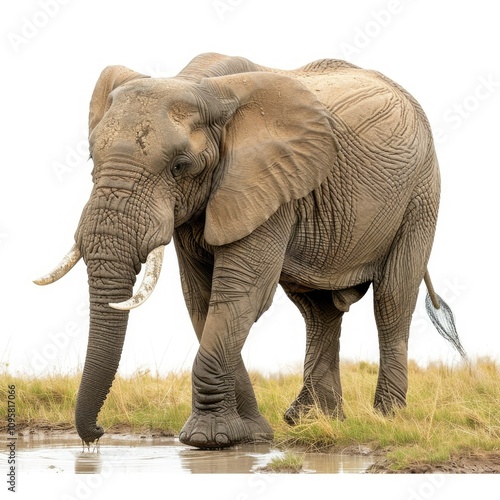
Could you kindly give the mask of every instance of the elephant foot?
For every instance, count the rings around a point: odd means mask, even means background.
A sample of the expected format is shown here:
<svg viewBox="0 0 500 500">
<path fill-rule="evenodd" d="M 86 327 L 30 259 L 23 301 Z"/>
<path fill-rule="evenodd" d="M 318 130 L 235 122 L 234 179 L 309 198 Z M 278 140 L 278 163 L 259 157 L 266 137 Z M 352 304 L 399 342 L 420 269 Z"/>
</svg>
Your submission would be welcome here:
<svg viewBox="0 0 500 500">
<path fill-rule="evenodd" d="M 208 412 L 193 412 L 183 427 L 179 435 L 179 440 L 184 444 L 204 449 L 218 449 L 232 446 L 243 442 L 247 442 L 251 438 L 251 434 L 247 426 L 235 410 L 229 410 L 222 413 Z"/>
<path fill-rule="evenodd" d="M 314 410 L 318 410 L 329 417 L 341 420 L 346 419 L 342 409 L 341 397 L 336 395 L 328 401 L 326 398 L 321 398 L 316 395 L 312 395 L 309 390 L 303 389 L 299 395 L 286 411 L 284 415 L 284 420 L 291 426 L 296 425 L 312 411 Z"/>
<path fill-rule="evenodd" d="M 312 408 L 306 406 L 299 403 L 295 400 L 286 411 L 284 414 L 284 418 L 285 422 L 291 426 L 297 425 L 300 421 L 308 412 Z"/>
<path fill-rule="evenodd" d="M 248 430 L 248 434 L 244 442 L 251 443 L 263 442 L 267 442 L 272 441 L 274 437 L 274 433 L 272 428 L 270 425 L 262 415 L 260 415 L 253 417 L 241 417 Z"/>
<path fill-rule="evenodd" d="M 386 398 L 378 397 L 375 399 L 374 406 L 375 410 L 379 412 L 386 417 L 393 417 L 398 409 L 406 407 L 406 402 L 407 401 L 393 398 Z"/>
</svg>

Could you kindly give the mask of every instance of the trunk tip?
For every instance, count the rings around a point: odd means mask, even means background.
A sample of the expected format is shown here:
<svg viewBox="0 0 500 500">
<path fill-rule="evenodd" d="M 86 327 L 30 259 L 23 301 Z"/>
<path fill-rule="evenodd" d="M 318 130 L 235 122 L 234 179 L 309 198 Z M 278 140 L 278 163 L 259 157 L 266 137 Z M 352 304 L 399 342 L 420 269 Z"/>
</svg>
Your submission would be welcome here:
<svg viewBox="0 0 500 500">
<path fill-rule="evenodd" d="M 81 439 L 87 446 L 91 444 L 91 443 L 98 442 L 104 433 L 104 429 L 101 426 L 97 425 L 94 428 L 89 431 L 85 432 L 81 432 L 77 430 Z"/>
</svg>

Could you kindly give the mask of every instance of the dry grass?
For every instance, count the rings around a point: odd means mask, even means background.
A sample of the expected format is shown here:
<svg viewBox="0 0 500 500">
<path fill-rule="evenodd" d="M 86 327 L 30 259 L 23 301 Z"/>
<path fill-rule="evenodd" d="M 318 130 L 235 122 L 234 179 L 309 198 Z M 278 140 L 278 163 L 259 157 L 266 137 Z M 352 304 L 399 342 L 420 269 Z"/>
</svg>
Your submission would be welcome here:
<svg viewBox="0 0 500 500">
<path fill-rule="evenodd" d="M 126 426 L 136 432 L 156 430 L 173 435 L 178 432 L 189 415 L 191 408 L 191 379 L 189 373 L 172 373 L 165 377 L 156 376 L 145 370 L 126 378 L 120 377 L 116 378 L 99 416 L 99 423 L 109 430 Z M 26 426 L 35 427 L 51 427 L 62 428 L 73 427 L 75 405 L 81 375 L 47 375 L 42 380 L 31 376 L 13 377 L 5 373 L 0 375 L 0 398 L 6 400 L 5 392 L 9 384 L 16 384 L 16 421 L 18 428 Z M 0 431 L 5 428 L 6 410 L 2 407 L 0 411 Z"/>
<path fill-rule="evenodd" d="M 372 408 L 378 366 L 367 363 L 346 363 L 342 368 L 345 421 L 339 421 L 325 417 L 321 412 L 314 410 L 295 427 L 290 427 L 275 418 L 286 410 L 290 401 L 288 393 L 292 384 L 279 379 L 263 381 L 265 394 L 287 394 L 281 401 L 275 399 L 270 407 L 263 406 L 261 410 L 272 423 L 275 430 L 275 439 L 281 446 L 305 448 L 309 450 L 342 449 L 354 449 L 358 446 L 367 446 L 372 449 L 386 451 L 393 468 L 402 468 L 414 463 L 436 463 L 449 460 L 453 454 L 500 451 L 500 369 L 495 362 L 483 358 L 472 365 L 452 368 L 439 364 L 432 365 L 424 369 L 410 362 L 408 404 L 407 408 L 399 410 L 393 418 L 384 417 Z M 300 388 L 300 381 L 293 381 L 294 388 L 291 393 L 297 393 Z"/>
<path fill-rule="evenodd" d="M 295 427 L 288 426 L 281 417 L 301 388 L 301 375 L 281 375 L 265 377 L 257 373 L 250 373 L 261 411 L 274 428 L 276 444 L 280 446 L 312 450 L 341 449 L 365 446 L 385 452 L 395 469 L 418 463 L 435 463 L 448 460 L 458 453 L 482 453 L 500 450 L 500 369 L 496 362 L 482 358 L 469 366 L 450 367 L 437 363 L 424 369 L 410 362 L 408 406 L 391 418 L 385 418 L 373 410 L 372 406 L 377 374 L 377 365 L 369 363 L 344 363 L 341 370 L 344 394 L 344 411 L 347 418 L 343 422 L 328 418 L 314 410 Z M 190 414 L 191 400 L 190 373 L 173 373 L 163 377 L 145 371 L 128 378 L 117 378 L 101 412 L 98 422 L 109 430 L 127 425 L 133 432 L 160 431 L 166 434 L 177 434 Z M 9 384 L 16 384 L 16 416 L 18 426 L 42 426 L 62 428 L 73 428 L 74 410 L 80 375 L 49 375 L 40 380 L 33 377 L 14 377 L 4 372 L 0 377 L 0 399 L 7 402 L 7 388 Z M 6 403 L 0 406 L 0 430 L 5 430 L 7 414 Z"/>
</svg>

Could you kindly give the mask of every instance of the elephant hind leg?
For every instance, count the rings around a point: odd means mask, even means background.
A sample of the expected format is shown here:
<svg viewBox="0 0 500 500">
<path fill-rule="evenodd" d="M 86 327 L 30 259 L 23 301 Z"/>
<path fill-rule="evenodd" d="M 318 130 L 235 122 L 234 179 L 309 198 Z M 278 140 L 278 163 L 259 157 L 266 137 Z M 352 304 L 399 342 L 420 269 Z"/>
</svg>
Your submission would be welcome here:
<svg viewBox="0 0 500 500">
<path fill-rule="evenodd" d="M 437 206 L 421 195 L 415 197 L 408 207 L 401 226 L 396 236 L 388 258 L 379 276 L 374 281 L 374 311 L 378 330 L 380 354 L 380 364 L 374 406 L 385 414 L 391 414 L 396 407 L 405 406 L 408 385 L 407 368 L 408 342 L 411 319 L 415 308 L 420 285 L 424 276 L 433 240 Z M 419 193 L 426 193 L 424 189 Z"/>
<path fill-rule="evenodd" d="M 342 395 L 339 366 L 339 356 L 341 323 L 343 314 L 335 305 L 330 291 L 317 290 L 305 293 L 291 292 L 284 284 L 284 289 L 289 297 L 299 309 L 306 323 L 306 350 L 304 368 L 304 385 L 298 396 L 285 413 L 284 418 L 291 425 L 296 424 L 302 415 L 307 413 L 311 408 L 319 407 L 326 415 L 343 418 L 341 405 Z"/>
<path fill-rule="evenodd" d="M 408 387 L 407 370 L 407 363 L 408 341 L 411 316 L 415 306 L 418 292 L 418 286 L 402 285 L 406 279 L 402 279 L 393 289 L 383 282 L 378 286 L 374 286 L 374 308 L 379 338 L 380 360 L 378 380 L 375 395 L 374 406 L 384 414 L 391 414 L 396 407 L 402 407 L 406 405 L 406 395 Z M 388 283 L 392 280 L 388 279 L 384 282 Z"/>
</svg>

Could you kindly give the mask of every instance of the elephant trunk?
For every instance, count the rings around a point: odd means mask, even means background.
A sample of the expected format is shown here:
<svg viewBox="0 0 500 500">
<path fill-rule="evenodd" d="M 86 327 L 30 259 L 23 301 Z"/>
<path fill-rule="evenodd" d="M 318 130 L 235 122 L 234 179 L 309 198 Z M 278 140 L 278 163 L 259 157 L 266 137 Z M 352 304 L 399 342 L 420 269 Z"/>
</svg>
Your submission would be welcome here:
<svg viewBox="0 0 500 500">
<path fill-rule="evenodd" d="M 141 268 L 141 262 L 146 261 L 145 279 L 138 293 L 143 302 L 151 292 L 160 269 L 163 246 L 169 242 L 173 232 L 173 217 L 167 217 L 162 225 L 140 224 L 141 218 L 133 215 L 139 213 L 145 214 L 144 207 L 137 203 L 129 202 L 127 211 L 109 208 L 109 200 L 104 198 L 98 190 L 84 211 L 76 236 L 77 245 L 80 249 L 87 266 L 90 300 L 90 324 L 88 344 L 82 378 L 78 394 L 75 418 L 78 433 L 84 442 L 89 443 L 101 437 L 104 431 L 97 423 L 97 417 L 110 389 L 118 368 L 124 343 L 130 307 L 119 307 L 130 302 L 137 275 Z M 150 276 L 156 273 L 155 280 Z M 152 254 L 154 258 L 149 258 L 148 254 Z M 136 306 L 142 301 L 138 299 Z M 151 267 L 151 261 L 156 265 Z"/>
<path fill-rule="evenodd" d="M 90 302 L 90 330 L 86 358 L 76 405 L 76 425 L 78 433 L 84 442 L 88 443 L 100 438 L 105 431 L 96 424 L 98 414 L 107 396 L 117 371 L 125 339 L 129 310 L 143 302 L 152 291 L 158 278 L 164 246 L 161 246 L 151 252 L 147 259 L 145 276 L 139 291 L 131 298 L 135 272 L 123 269 L 120 278 L 101 278 L 98 269 L 103 262 L 88 262 Z"/>
<path fill-rule="evenodd" d="M 84 442 L 89 443 L 101 437 L 104 431 L 97 423 L 97 417 L 110 389 L 118 368 L 124 343 L 129 312 L 112 309 L 108 304 L 116 301 L 120 302 L 131 298 L 135 275 L 132 269 L 120 276 L 119 266 L 114 265 L 116 277 L 105 276 L 109 271 L 103 272 L 103 261 L 87 261 L 89 280 L 90 304 L 90 323 L 88 345 L 82 377 L 77 399 L 75 418 L 77 431 Z"/>
<path fill-rule="evenodd" d="M 90 297 L 90 326 L 88 344 L 84 367 L 76 405 L 76 425 L 78 433 L 84 442 L 89 443 L 99 439 L 105 431 L 97 424 L 97 417 L 110 389 L 118 368 L 124 342 L 130 309 L 139 305 L 147 299 L 153 290 L 161 268 L 164 246 L 170 242 L 174 228 L 174 201 L 165 196 L 152 202 L 149 195 L 151 179 L 142 170 L 117 163 L 96 179 L 93 193 L 83 212 L 75 237 L 75 244 L 58 266 L 50 273 L 34 281 L 40 285 L 50 284 L 65 275 L 82 256 L 87 266 Z M 133 297 L 132 291 L 143 262 L 146 262 L 146 271 L 140 288 Z"/>
<path fill-rule="evenodd" d="M 119 290 L 117 284 L 112 281 L 97 283 L 95 279 L 89 278 L 90 300 L 90 326 L 86 357 L 76 405 L 75 418 L 77 432 L 84 442 L 90 443 L 98 439 L 104 434 L 104 430 L 97 423 L 97 417 L 115 377 L 119 364 L 126 332 L 129 312 L 111 309 L 107 302 L 113 300 L 124 300 L 129 298 L 132 292 L 132 284 L 123 284 Z M 103 295 L 103 289 L 107 289 L 111 293 Z"/>
</svg>

